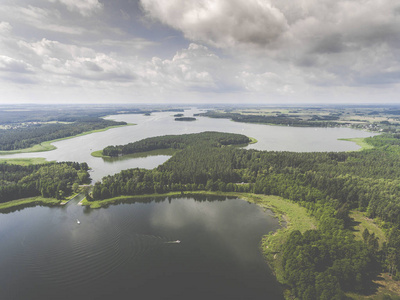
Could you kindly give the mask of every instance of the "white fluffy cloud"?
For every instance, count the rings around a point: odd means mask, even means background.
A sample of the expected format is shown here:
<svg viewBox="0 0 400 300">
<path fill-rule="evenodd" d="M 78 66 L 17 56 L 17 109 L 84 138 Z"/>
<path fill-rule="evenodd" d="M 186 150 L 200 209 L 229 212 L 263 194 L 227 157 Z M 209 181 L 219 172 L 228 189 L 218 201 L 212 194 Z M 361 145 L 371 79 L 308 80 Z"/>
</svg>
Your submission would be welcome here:
<svg viewBox="0 0 400 300">
<path fill-rule="evenodd" d="M 171 0 L 173 1 L 153 0 L 142 0 L 141 3 L 143 8 L 148 15 L 178 30 L 182 31 L 188 39 L 204 42 L 219 47 L 231 47 L 239 44 L 262 45 L 268 45 L 281 36 L 288 28 L 284 15 L 267 1 L 259 0 L 253 0 L 243 1 L 239 0 L 201 1 Z"/>
<path fill-rule="evenodd" d="M 163 89 L 167 88 L 172 89 L 182 89 L 182 87 L 192 89 L 203 88 L 212 89 L 216 88 L 216 83 L 212 73 L 220 64 L 220 58 L 214 54 L 206 47 L 195 44 L 190 44 L 188 49 L 183 49 L 177 52 L 172 59 L 168 59 L 162 60 L 161 58 L 155 57 L 146 65 L 145 70 L 142 74 L 143 78 L 148 81 L 151 85 L 160 87 Z"/>
<path fill-rule="evenodd" d="M 33 72 L 33 67 L 29 64 L 21 60 L 19 60 L 6 56 L 0 55 L 0 71 L 10 72 L 21 73 L 29 73 Z"/>
</svg>

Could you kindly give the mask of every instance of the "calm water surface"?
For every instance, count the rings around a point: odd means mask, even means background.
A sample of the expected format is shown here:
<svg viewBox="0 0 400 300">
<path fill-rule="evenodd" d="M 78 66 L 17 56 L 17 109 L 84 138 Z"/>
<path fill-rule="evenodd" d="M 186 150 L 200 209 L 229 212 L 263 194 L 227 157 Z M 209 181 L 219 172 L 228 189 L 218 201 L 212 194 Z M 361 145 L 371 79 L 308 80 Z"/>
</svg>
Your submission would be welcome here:
<svg viewBox="0 0 400 300">
<path fill-rule="evenodd" d="M 359 148 L 355 143 L 344 141 L 339 141 L 338 138 L 344 138 L 365 137 L 374 135 L 373 133 L 346 128 L 305 128 L 281 126 L 273 126 L 235 122 L 225 119 L 215 119 L 204 117 L 198 117 L 196 122 L 180 122 L 174 121 L 173 112 L 160 112 L 147 116 L 134 114 L 109 116 L 108 119 L 138 124 L 134 126 L 122 127 L 54 143 L 57 149 L 53 151 L 2 156 L 0 158 L 15 158 L 44 157 L 50 161 L 70 161 L 87 162 L 92 169 L 91 177 L 95 181 L 99 181 L 104 176 L 117 173 L 124 169 L 137 167 L 151 169 L 165 162 L 170 156 L 166 155 L 118 160 L 107 160 L 92 157 L 91 152 L 102 149 L 109 145 L 119 145 L 140 140 L 149 137 L 171 134 L 180 134 L 197 133 L 207 131 L 218 131 L 243 134 L 257 139 L 258 143 L 247 146 L 248 149 L 303 152 L 324 151 L 346 151 L 355 150 Z M 185 111 L 185 116 L 190 116 L 201 111 L 195 109 Z"/>
<path fill-rule="evenodd" d="M 35 207 L 0 215 L 0 265 L 1 299 L 186 299 L 282 299 L 282 291 L 264 261 L 258 247 L 262 235 L 279 228 L 278 220 L 268 211 L 263 211 L 260 207 L 238 199 L 181 198 L 153 200 L 113 206 L 103 209 L 92 210 L 76 205 L 77 200 L 63 207 Z M 170 242 L 180 240 L 179 244 Z"/>
</svg>

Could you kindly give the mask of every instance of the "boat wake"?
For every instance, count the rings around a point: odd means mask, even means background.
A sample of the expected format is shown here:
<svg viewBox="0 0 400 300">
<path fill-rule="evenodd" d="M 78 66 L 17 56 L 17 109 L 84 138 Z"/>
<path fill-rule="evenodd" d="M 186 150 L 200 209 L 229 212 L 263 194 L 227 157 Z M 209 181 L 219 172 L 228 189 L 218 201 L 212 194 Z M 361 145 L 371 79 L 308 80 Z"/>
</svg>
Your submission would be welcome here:
<svg viewBox="0 0 400 300">
<path fill-rule="evenodd" d="M 171 244 L 178 244 L 182 241 L 179 240 L 175 240 L 177 241 L 170 241 L 164 243 Z"/>
</svg>

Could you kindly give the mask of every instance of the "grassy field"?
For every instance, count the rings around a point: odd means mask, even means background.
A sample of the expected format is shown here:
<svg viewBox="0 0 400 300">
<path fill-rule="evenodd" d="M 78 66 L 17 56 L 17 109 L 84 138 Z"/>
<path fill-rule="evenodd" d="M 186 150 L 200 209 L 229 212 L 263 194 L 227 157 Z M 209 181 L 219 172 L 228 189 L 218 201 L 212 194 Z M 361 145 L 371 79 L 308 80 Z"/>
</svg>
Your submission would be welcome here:
<svg viewBox="0 0 400 300">
<path fill-rule="evenodd" d="M 37 164 L 41 164 L 50 163 L 44 158 L 17 158 L 13 159 L 0 159 L 0 164 L 2 163 L 15 164 L 25 166 Z"/>
<path fill-rule="evenodd" d="M 80 134 L 73 136 L 43 142 L 39 144 L 33 146 L 29 148 L 15 150 L 7 151 L 0 151 L 0 155 L 7 155 L 11 154 L 24 153 L 39 152 L 55 150 L 56 148 L 52 143 L 59 141 L 60 141 L 73 138 L 90 134 L 98 132 L 102 132 L 111 129 L 126 126 L 131 126 L 136 124 L 126 124 L 128 125 L 124 125 L 112 126 L 101 129 L 84 132 Z"/>
<path fill-rule="evenodd" d="M 27 198 L 23 199 L 15 200 L 4 203 L 0 203 L 0 211 L 5 210 L 11 208 L 15 208 L 26 205 L 33 204 L 37 205 L 41 204 L 50 205 L 57 205 L 61 203 L 61 201 L 53 198 L 44 198 L 39 196 L 37 197 Z"/>
<path fill-rule="evenodd" d="M 400 299 L 400 285 L 398 281 L 394 281 L 389 275 L 388 273 L 382 273 L 377 279 L 373 281 L 374 289 L 377 291 L 371 295 L 362 295 L 351 293 L 347 295 L 352 299 L 361 300 L 372 299 L 370 300 L 391 299 Z M 354 234 L 357 240 L 363 241 L 362 234 L 365 229 L 368 229 L 369 233 L 374 233 L 379 239 L 379 244 L 382 248 L 382 244 L 388 241 L 382 229 L 371 219 L 366 217 L 364 212 L 355 211 L 351 211 L 350 216 L 354 221 Z"/>
<path fill-rule="evenodd" d="M 378 236 L 379 240 L 379 244 L 382 248 L 382 244 L 387 241 L 386 237 L 382 229 L 377 226 L 372 219 L 367 218 L 363 212 L 355 211 L 350 212 L 350 216 L 354 221 L 354 234 L 357 240 L 363 240 L 362 235 L 363 231 L 367 228 L 370 234 L 374 233 L 377 238 Z"/>
<path fill-rule="evenodd" d="M 375 280 L 373 280 L 373 284 L 376 291 L 373 295 L 362 295 L 351 293 L 347 293 L 348 298 L 356 300 L 400 300 L 400 286 L 399 282 L 392 279 L 388 273 L 383 273 Z"/>
</svg>

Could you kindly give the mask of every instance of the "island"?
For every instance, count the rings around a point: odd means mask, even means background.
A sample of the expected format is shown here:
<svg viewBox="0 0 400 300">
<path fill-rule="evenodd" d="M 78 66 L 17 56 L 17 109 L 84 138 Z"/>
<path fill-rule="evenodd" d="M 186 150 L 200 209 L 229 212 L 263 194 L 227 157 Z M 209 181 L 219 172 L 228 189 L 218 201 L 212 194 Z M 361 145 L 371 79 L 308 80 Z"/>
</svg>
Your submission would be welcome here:
<svg viewBox="0 0 400 300">
<path fill-rule="evenodd" d="M 178 117 L 180 118 L 175 118 L 175 121 L 196 121 L 196 118 L 192 117 Z"/>
</svg>

